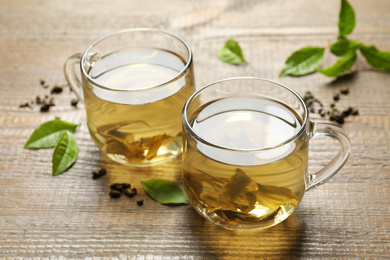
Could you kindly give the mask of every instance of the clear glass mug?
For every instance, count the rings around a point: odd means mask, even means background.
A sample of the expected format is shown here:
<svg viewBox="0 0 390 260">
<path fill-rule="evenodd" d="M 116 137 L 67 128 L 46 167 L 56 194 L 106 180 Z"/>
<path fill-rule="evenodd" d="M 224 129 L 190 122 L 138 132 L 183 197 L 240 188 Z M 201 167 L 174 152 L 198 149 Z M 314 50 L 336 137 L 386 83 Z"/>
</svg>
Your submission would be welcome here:
<svg viewBox="0 0 390 260">
<path fill-rule="evenodd" d="M 190 202 L 198 213 L 215 224 L 228 229 L 237 230 L 248 230 L 268 228 L 281 222 L 294 212 L 306 192 L 324 183 L 337 173 L 346 162 L 350 154 L 351 144 L 346 134 L 339 126 L 327 123 L 311 122 L 308 118 L 308 110 L 302 98 L 293 90 L 281 84 L 265 79 L 249 77 L 224 79 L 208 85 L 194 93 L 185 104 L 182 115 L 183 127 L 183 181 L 184 189 Z M 329 164 L 318 172 L 313 174 L 308 174 L 308 152 L 309 140 L 316 136 L 327 136 L 335 139 L 339 142 L 341 150 Z"/>
<path fill-rule="evenodd" d="M 145 166 L 172 158 L 181 153 L 182 144 L 181 111 L 185 102 L 195 90 L 193 70 L 193 54 L 187 43 L 176 35 L 156 29 L 127 29 L 102 37 L 89 46 L 85 52 L 72 55 L 66 62 L 64 66 L 64 74 L 69 84 L 80 100 L 85 103 L 87 122 L 91 137 L 98 147 L 113 160 L 126 165 L 137 166 Z M 76 69 L 78 65 L 81 73 L 81 81 Z M 83 96 L 78 90 L 83 88 Z"/>
</svg>

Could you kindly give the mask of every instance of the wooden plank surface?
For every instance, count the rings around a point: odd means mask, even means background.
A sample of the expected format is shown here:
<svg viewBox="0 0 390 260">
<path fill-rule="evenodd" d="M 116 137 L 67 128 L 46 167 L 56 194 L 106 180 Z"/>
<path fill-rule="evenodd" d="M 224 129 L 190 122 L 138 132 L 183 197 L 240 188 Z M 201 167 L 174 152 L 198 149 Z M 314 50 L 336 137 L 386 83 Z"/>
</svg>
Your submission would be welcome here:
<svg viewBox="0 0 390 260">
<path fill-rule="evenodd" d="M 371 69 L 360 55 L 354 69 L 357 73 L 345 80 L 334 81 L 319 74 L 298 78 L 278 78 L 283 63 L 292 52 L 304 46 L 327 46 L 336 40 L 338 14 L 340 1 L 301 0 L 291 1 L 274 0 L 164 1 L 102 1 L 0 0 L 0 259 L 220 259 L 271 258 L 275 259 L 298 258 L 390 258 L 390 73 L 379 72 Z M 69 104 L 74 95 L 67 88 L 62 94 L 54 96 L 56 106 L 47 113 L 40 113 L 38 108 L 19 108 L 20 104 L 34 100 L 37 95 L 44 96 L 50 92 L 39 84 L 43 78 L 49 86 L 66 84 L 61 68 L 69 55 L 83 51 L 97 38 L 118 30 L 138 27 L 154 27 L 176 33 L 185 39 L 193 49 L 196 82 L 197 88 L 216 80 L 234 76 L 259 76 L 280 81 L 301 93 L 310 90 L 328 106 L 332 101 L 332 96 L 342 86 L 350 87 L 350 94 L 342 97 L 338 104 L 341 108 L 351 105 L 359 107 L 359 116 L 349 118 L 343 126 L 350 136 L 353 148 L 351 158 L 342 170 L 326 184 L 306 194 L 296 213 L 279 225 L 265 231 L 244 233 L 237 233 L 218 228 L 203 219 L 189 206 L 173 207 L 160 205 L 147 196 L 141 188 L 140 179 L 161 178 L 181 184 L 181 158 L 155 167 L 137 168 L 115 164 L 101 154 L 89 137 L 83 107 L 74 108 Z M 76 133 L 80 151 L 77 162 L 68 172 L 55 177 L 51 176 L 51 149 L 35 151 L 23 149 L 24 142 L 38 125 L 55 117 L 82 124 Z M 357 14 L 356 28 L 351 38 L 373 44 L 390 52 L 390 1 L 350 0 Z M 241 67 L 222 63 L 215 53 L 229 37 L 238 40 L 249 63 Z M 324 165 L 335 147 L 319 138 L 311 143 L 310 169 L 314 171 Z M 109 199 L 109 185 L 115 182 L 131 182 L 140 192 L 135 198 Z M 102 179 L 92 181 L 91 172 L 105 167 L 109 173 Z M 144 207 L 137 206 L 136 200 L 144 200 Z"/>
</svg>

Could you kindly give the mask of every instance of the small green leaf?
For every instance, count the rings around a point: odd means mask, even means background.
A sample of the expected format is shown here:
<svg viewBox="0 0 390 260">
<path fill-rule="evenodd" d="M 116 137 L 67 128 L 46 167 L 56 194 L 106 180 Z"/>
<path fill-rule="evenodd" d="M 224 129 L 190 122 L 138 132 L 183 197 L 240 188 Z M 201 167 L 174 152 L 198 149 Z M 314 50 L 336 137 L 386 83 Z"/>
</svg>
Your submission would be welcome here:
<svg viewBox="0 0 390 260">
<path fill-rule="evenodd" d="M 63 132 L 63 131 L 67 130 L 74 133 L 78 125 L 68 122 L 57 119 L 50 121 L 46 122 L 36 128 L 29 138 L 24 147 L 27 148 L 33 148 L 37 149 L 42 148 L 48 148 L 53 147 L 57 144 L 58 138 Z"/>
<path fill-rule="evenodd" d="M 242 53 L 242 51 L 237 41 L 233 40 L 234 39 L 229 39 L 221 49 L 220 48 L 217 54 L 219 58 L 223 61 L 227 63 L 234 64 L 238 64 L 245 63 L 246 61 Z"/>
<path fill-rule="evenodd" d="M 174 183 L 168 181 L 157 179 L 152 179 L 148 180 L 141 180 L 142 186 L 146 193 L 159 203 L 164 204 L 188 204 L 188 200 L 179 186 Z"/>
<path fill-rule="evenodd" d="M 374 45 L 366 46 L 365 45 L 360 47 L 360 50 L 362 54 L 370 65 L 375 68 L 381 70 L 386 71 L 390 71 L 390 52 L 384 51 L 382 51 L 378 50 Z"/>
<path fill-rule="evenodd" d="M 339 38 L 343 38 L 353 32 L 356 22 L 354 9 L 353 8 L 347 0 L 342 0 L 341 3 L 341 8 L 339 14 L 339 21 L 338 25 L 339 29 Z"/>
<path fill-rule="evenodd" d="M 287 59 L 281 72 L 279 76 L 288 76 L 286 75 L 295 76 L 301 76 L 315 72 L 317 68 L 321 62 L 324 54 L 324 48 L 320 47 L 305 47 L 295 52 Z"/>
<path fill-rule="evenodd" d="M 357 41 L 350 40 L 344 39 L 340 39 L 340 40 L 330 46 L 330 50 L 334 55 L 339 56 L 349 56 L 355 54 L 358 48 L 359 49 L 362 45 L 362 43 Z"/>
<path fill-rule="evenodd" d="M 53 153 L 52 162 L 52 176 L 58 175 L 65 171 L 72 166 L 75 162 L 77 158 L 79 150 L 75 137 L 72 132 L 66 130 L 62 132 L 62 133 L 58 140 L 57 144 Z"/>
<path fill-rule="evenodd" d="M 329 77 L 336 77 L 344 73 L 350 69 L 355 62 L 356 60 L 356 54 L 354 54 L 350 56 L 346 56 L 341 58 L 334 64 L 333 65 L 323 69 L 317 69 L 317 71 Z"/>
</svg>

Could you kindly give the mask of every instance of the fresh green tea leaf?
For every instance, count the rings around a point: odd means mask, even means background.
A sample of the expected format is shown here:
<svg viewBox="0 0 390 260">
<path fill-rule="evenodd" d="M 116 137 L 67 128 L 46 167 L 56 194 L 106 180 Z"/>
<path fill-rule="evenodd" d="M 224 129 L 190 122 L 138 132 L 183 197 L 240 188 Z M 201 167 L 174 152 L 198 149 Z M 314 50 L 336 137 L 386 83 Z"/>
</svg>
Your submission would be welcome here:
<svg viewBox="0 0 390 260">
<path fill-rule="evenodd" d="M 305 47 L 295 52 L 287 59 L 281 72 L 279 76 L 288 76 L 286 75 L 295 76 L 301 76 L 315 72 L 317 68 L 321 62 L 324 54 L 324 48 L 320 47 Z"/>
<path fill-rule="evenodd" d="M 183 192 L 177 184 L 168 181 L 157 179 L 152 179 L 148 180 L 141 180 L 142 186 L 146 193 L 159 203 L 164 204 L 188 204 L 188 201 Z"/>
<path fill-rule="evenodd" d="M 71 131 L 65 130 L 60 136 L 54 151 L 52 159 L 52 176 L 58 175 L 65 171 L 72 166 L 75 162 L 77 158 L 79 150 L 75 137 Z"/>
<path fill-rule="evenodd" d="M 375 68 L 381 70 L 386 71 L 390 71 L 390 52 L 378 50 L 375 46 L 372 45 L 368 46 L 365 45 L 360 47 L 360 50 L 362 54 L 370 65 Z"/>
<path fill-rule="evenodd" d="M 221 49 L 220 48 L 217 54 L 219 58 L 223 61 L 227 63 L 234 64 L 238 64 L 245 63 L 246 61 L 242 53 L 242 51 L 237 41 L 233 40 L 234 39 L 229 39 Z"/>
<path fill-rule="evenodd" d="M 348 71 L 356 61 L 356 54 L 352 54 L 354 55 L 342 57 L 341 59 L 340 59 L 334 64 L 333 65 L 323 69 L 317 69 L 317 71 L 329 77 L 336 77 Z"/>
<path fill-rule="evenodd" d="M 342 0 L 341 3 L 341 8 L 339 14 L 339 21 L 338 25 L 339 29 L 339 38 L 343 38 L 353 32 L 356 22 L 354 9 L 353 8 L 347 0 Z"/>
<path fill-rule="evenodd" d="M 350 40 L 344 39 L 340 39 L 340 40 L 330 46 L 330 50 L 334 55 L 339 56 L 350 56 L 356 53 L 357 49 L 359 49 L 362 44 L 361 42 L 357 41 Z"/>
<path fill-rule="evenodd" d="M 42 148 L 47 148 L 54 147 L 57 143 L 59 136 L 66 130 L 70 131 L 70 132 L 74 133 L 78 125 L 68 122 L 57 119 L 50 121 L 44 123 L 34 130 L 33 134 L 29 138 L 24 147 L 27 148 L 33 148 L 37 149 Z"/>
</svg>

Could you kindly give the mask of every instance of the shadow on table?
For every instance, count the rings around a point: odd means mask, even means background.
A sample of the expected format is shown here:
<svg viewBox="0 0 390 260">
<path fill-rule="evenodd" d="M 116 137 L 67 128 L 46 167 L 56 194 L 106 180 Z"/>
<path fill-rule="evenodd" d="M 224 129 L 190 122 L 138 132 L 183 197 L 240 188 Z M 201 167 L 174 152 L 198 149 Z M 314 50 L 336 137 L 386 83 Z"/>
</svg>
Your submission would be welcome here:
<svg viewBox="0 0 390 260">
<path fill-rule="evenodd" d="M 208 256 L 213 259 L 222 258 L 246 258 L 244 257 L 263 259 L 263 258 L 282 259 L 286 259 L 290 257 L 296 257 L 302 255 L 302 244 L 305 234 L 305 224 L 296 212 L 283 222 L 273 227 L 264 230 L 256 231 L 247 231 L 241 232 L 226 230 L 211 223 L 204 219 L 194 211 L 187 216 L 194 223 L 193 227 L 194 237 L 198 237 L 199 249 L 203 254 Z"/>
</svg>

